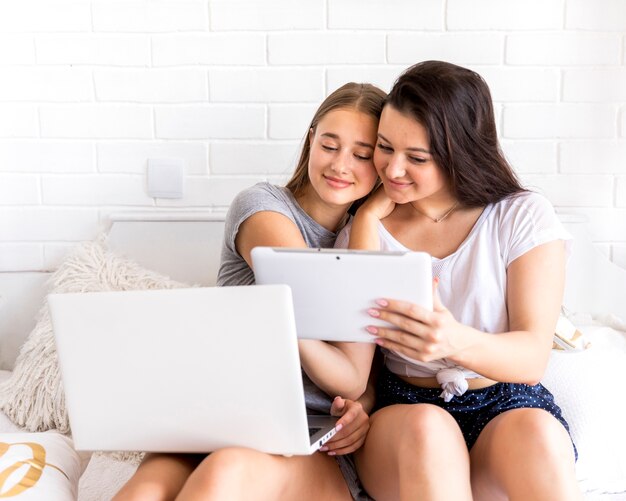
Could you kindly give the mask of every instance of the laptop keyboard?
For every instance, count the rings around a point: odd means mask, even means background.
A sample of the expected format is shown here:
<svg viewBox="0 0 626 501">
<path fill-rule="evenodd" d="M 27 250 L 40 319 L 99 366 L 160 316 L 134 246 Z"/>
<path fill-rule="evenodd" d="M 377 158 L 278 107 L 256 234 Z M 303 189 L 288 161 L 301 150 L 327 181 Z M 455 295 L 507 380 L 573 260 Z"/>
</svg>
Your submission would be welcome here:
<svg viewBox="0 0 626 501">
<path fill-rule="evenodd" d="M 309 437 L 311 437 L 315 434 L 321 430 L 321 428 L 310 427 L 309 430 Z"/>
</svg>

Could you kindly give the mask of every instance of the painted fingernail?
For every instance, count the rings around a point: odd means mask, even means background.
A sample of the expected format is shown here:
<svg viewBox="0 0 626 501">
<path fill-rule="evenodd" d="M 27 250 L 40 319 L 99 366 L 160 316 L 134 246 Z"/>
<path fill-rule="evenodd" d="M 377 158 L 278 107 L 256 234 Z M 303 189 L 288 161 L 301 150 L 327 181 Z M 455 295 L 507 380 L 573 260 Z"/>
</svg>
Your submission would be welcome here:
<svg viewBox="0 0 626 501">
<path fill-rule="evenodd" d="M 329 447 L 328 449 L 328 446 L 323 446 L 318 449 L 322 452 L 328 451 Z"/>
<path fill-rule="evenodd" d="M 377 334 L 378 333 L 378 329 L 376 327 L 372 326 L 367 326 L 366 329 L 369 333 L 373 334 Z"/>
<path fill-rule="evenodd" d="M 331 456 L 335 456 L 336 454 L 336 452 L 332 451 L 328 452 L 328 455 Z"/>
<path fill-rule="evenodd" d="M 384 343 L 382 339 L 381 338 L 377 338 L 374 342 L 376 344 L 380 346 L 384 346 Z"/>
<path fill-rule="evenodd" d="M 375 302 L 379 305 L 385 307 L 389 304 L 387 300 L 383 299 L 377 299 Z"/>
<path fill-rule="evenodd" d="M 336 432 L 338 432 L 343 428 L 343 424 L 339 423 L 341 424 L 337 424 L 335 428 L 336 430 Z"/>
<path fill-rule="evenodd" d="M 378 317 L 380 316 L 380 312 L 378 310 L 371 308 L 372 309 L 368 309 L 367 311 L 369 315 L 374 317 Z"/>
</svg>

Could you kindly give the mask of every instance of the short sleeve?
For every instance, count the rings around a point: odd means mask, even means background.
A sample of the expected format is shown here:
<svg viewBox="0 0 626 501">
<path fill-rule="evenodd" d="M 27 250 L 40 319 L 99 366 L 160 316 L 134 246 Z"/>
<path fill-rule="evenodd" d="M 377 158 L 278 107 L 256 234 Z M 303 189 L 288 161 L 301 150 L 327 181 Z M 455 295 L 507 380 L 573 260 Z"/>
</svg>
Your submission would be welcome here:
<svg viewBox="0 0 626 501">
<path fill-rule="evenodd" d="M 561 240 L 565 242 L 567 254 L 571 251 L 572 236 L 567 232 L 558 218 L 552 205 L 546 198 L 539 194 L 531 192 L 525 192 L 511 197 L 507 204 L 502 207 L 503 211 L 500 230 L 503 243 L 503 257 L 507 267 L 516 259 L 530 250 L 540 245 L 557 240 Z"/>
<path fill-rule="evenodd" d="M 235 242 L 238 231 L 242 223 L 254 214 L 258 212 L 265 211 L 277 212 L 284 215 L 295 222 L 293 215 L 281 195 L 276 188 L 268 183 L 259 183 L 239 193 L 232 202 L 226 217 L 224 237 L 225 238 L 224 245 L 232 252 L 236 254 Z"/>
</svg>

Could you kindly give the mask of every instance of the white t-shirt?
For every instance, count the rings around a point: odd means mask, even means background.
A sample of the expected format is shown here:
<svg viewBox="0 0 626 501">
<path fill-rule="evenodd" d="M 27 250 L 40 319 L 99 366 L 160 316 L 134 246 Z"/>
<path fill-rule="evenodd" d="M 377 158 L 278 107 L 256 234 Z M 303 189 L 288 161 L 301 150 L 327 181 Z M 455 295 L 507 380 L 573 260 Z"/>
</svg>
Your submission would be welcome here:
<svg viewBox="0 0 626 501">
<path fill-rule="evenodd" d="M 493 333 L 505 332 L 509 330 L 506 300 L 507 269 L 510 263 L 536 246 L 555 240 L 564 240 L 569 253 L 572 237 L 563 227 L 548 200 L 539 194 L 531 192 L 521 192 L 485 208 L 467 237 L 454 253 L 442 259 L 432 258 L 433 277 L 439 277 L 438 289 L 442 302 L 459 322 L 484 332 Z M 462 370 L 465 379 L 483 377 L 474 372 L 449 362 L 445 359 L 431 362 L 421 362 L 384 349 L 386 364 L 390 371 L 400 375 L 415 377 L 432 377 L 443 369 L 456 368 Z M 380 248 L 384 251 L 410 251 L 392 236 L 380 222 L 379 226 Z M 347 247 L 350 228 L 350 224 L 339 233 L 335 247 Z"/>
</svg>

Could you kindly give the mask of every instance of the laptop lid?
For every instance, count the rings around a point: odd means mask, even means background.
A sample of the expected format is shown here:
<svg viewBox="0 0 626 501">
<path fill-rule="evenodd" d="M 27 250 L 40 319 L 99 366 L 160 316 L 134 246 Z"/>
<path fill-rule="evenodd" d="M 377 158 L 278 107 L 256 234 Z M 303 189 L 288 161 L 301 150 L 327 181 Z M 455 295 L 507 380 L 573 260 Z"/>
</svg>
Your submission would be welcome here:
<svg viewBox="0 0 626 501">
<path fill-rule="evenodd" d="M 178 452 L 206 452 L 229 446 L 243 446 L 277 454 L 307 454 L 311 452 L 291 296 L 288 286 L 279 285 L 64 294 L 50 295 L 48 299 L 74 442 L 77 450 L 128 450 Z"/>
<path fill-rule="evenodd" d="M 364 329 L 368 325 L 384 325 L 383 321 L 374 319 L 367 313 L 367 309 L 375 306 L 376 299 L 385 297 L 410 301 L 432 310 L 432 271 L 431 256 L 422 252 L 380 252 L 331 249 L 300 249 L 257 247 L 251 251 L 256 284 L 288 284 L 292 290 L 298 337 L 338 341 L 373 342 L 375 338 Z"/>
</svg>

